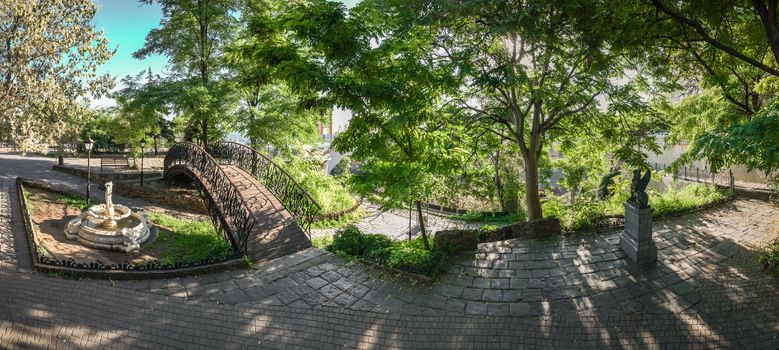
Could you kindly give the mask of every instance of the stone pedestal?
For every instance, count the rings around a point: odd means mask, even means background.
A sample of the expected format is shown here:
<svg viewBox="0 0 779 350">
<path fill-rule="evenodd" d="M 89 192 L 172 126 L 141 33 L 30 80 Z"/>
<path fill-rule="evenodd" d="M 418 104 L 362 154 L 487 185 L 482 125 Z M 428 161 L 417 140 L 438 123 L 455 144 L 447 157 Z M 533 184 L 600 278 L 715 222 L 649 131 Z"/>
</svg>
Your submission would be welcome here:
<svg viewBox="0 0 779 350">
<path fill-rule="evenodd" d="M 639 208 L 629 202 L 624 203 L 625 209 L 625 221 L 624 230 L 620 240 L 621 249 L 625 252 L 629 260 L 638 267 L 647 268 L 655 266 L 657 258 L 657 249 L 655 244 L 652 239 L 652 208 Z"/>
</svg>

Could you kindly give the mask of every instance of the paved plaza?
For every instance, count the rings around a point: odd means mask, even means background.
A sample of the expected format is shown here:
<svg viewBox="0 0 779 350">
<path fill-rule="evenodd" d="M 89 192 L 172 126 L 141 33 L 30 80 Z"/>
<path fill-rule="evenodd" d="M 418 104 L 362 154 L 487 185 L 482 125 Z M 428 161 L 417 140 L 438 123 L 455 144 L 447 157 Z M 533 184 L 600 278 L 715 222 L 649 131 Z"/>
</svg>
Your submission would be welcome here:
<svg viewBox="0 0 779 350">
<path fill-rule="evenodd" d="M 34 178 L 65 188 L 80 189 L 85 180 L 51 170 L 54 159 L 0 154 L 0 348 L 180 348 L 185 349 L 238 348 L 599 348 L 718 348 L 771 349 L 779 347 L 779 296 L 777 280 L 763 273 L 755 260 L 759 250 L 779 235 L 779 208 L 768 203 L 764 192 L 741 192 L 737 199 L 719 207 L 655 222 L 654 233 L 658 248 L 658 268 L 642 275 L 631 270 L 620 250 L 618 231 L 546 241 L 523 239 L 481 244 L 477 252 L 460 255 L 445 274 L 430 285 L 347 261 L 313 247 L 257 265 L 255 270 L 237 270 L 186 278 L 134 281 L 75 279 L 32 272 L 17 201 L 14 179 L 18 176 Z"/>
</svg>

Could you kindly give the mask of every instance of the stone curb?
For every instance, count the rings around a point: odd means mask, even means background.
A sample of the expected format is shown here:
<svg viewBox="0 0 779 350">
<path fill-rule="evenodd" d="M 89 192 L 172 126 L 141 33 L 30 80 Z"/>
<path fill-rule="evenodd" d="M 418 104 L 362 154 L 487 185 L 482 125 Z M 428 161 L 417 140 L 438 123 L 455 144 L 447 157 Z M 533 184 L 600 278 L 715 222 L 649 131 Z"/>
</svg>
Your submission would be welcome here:
<svg viewBox="0 0 779 350">
<path fill-rule="evenodd" d="M 82 277 L 123 280 L 128 279 L 156 279 L 181 277 L 236 269 L 245 265 L 243 257 L 235 257 L 223 261 L 198 265 L 171 268 L 127 270 L 119 269 L 93 269 L 46 264 L 40 262 L 34 235 L 34 231 L 24 192 L 24 185 L 49 191 L 60 194 L 82 196 L 74 191 L 59 189 L 44 183 L 40 183 L 17 176 L 16 181 L 19 202 L 23 218 L 25 232 L 31 256 L 31 262 L 35 270 L 47 273 L 54 273 Z"/>
</svg>

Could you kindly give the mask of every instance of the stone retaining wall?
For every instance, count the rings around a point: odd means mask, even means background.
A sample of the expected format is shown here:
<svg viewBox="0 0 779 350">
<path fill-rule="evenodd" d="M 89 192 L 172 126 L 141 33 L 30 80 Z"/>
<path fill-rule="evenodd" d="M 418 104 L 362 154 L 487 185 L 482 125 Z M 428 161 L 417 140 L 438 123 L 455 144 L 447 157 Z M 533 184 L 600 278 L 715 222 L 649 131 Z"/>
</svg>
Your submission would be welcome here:
<svg viewBox="0 0 779 350">
<path fill-rule="evenodd" d="M 141 175 L 140 171 L 126 172 L 106 172 L 92 171 L 90 177 L 92 182 L 122 181 L 135 180 L 140 179 Z M 67 166 L 55 164 L 52 169 L 80 177 L 86 179 L 88 175 L 86 170 Z M 146 170 L 144 172 L 144 178 L 148 179 L 161 177 L 164 174 L 160 171 Z"/>
</svg>

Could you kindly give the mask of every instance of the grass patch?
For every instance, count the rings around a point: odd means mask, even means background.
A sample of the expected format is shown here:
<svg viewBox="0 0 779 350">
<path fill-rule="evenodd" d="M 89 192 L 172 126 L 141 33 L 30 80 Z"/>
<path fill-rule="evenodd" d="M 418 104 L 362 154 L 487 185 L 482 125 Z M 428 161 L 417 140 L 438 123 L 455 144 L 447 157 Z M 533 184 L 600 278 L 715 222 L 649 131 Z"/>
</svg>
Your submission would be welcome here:
<svg viewBox="0 0 779 350">
<path fill-rule="evenodd" d="M 34 211 L 34 206 L 31 199 L 31 193 L 25 189 L 23 192 L 24 198 L 25 198 L 26 206 L 28 210 L 28 213 Z"/>
<path fill-rule="evenodd" d="M 385 236 L 376 234 L 363 234 L 356 226 L 350 225 L 338 231 L 333 237 L 323 237 L 315 239 L 314 245 L 325 248 L 335 254 L 350 260 L 364 259 L 390 268 L 431 276 L 435 276 L 444 270 L 447 256 L 444 252 L 435 249 L 429 250 L 424 249 L 422 238 L 418 237 L 411 240 L 395 241 Z M 434 242 L 430 238 L 429 245 L 433 248 Z"/>
<path fill-rule="evenodd" d="M 329 246 L 333 244 L 333 236 L 327 235 L 322 236 L 316 237 L 312 239 L 312 245 L 318 248 L 325 249 Z"/>
<path fill-rule="evenodd" d="M 158 239 L 149 246 L 151 250 L 160 245 L 164 245 L 165 249 L 162 253 L 161 262 L 167 264 L 183 261 L 190 262 L 197 262 L 212 259 L 222 259 L 233 255 L 232 245 L 216 230 L 211 222 L 207 220 L 201 221 L 195 221 L 179 219 L 165 214 L 151 212 L 146 215 L 154 223 L 167 227 L 171 231 L 160 230 Z"/>
<path fill-rule="evenodd" d="M 284 169 L 318 202 L 321 207 L 320 214 L 324 214 L 340 212 L 346 210 L 355 206 L 358 202 L 346 187 L 344 178 L 339 178 L 326 174 L 317 166 L 301 159 L 295 159 L 285 164 Z"/>
<path fill-rule="evenodd" d="M 606 217 L 624 217 L 624 210 L 623 203 L 630 195 L 623 191 L 615 194 L 609 199 L 601 201 L 581 200 L 569 206 L 561 197 L 550 197 L 543 205 L 544 216 L 555 216 L 559 218 L 564 229 L 572 230 L 593 228 Z M 691 184 L 679 189 L 670 188 L 664 194 L 652 189 L 647 191 L 650 197 L 649 204 L 654 210 L 654 216 L 668 215 L 696 209 L 724 199 L 729 195 L 725 191 L 715 186 L 706 184 Z"/>
<path fill-rule="evenodd" d="M 89 208 L 87 204 L 86 198 L 72 195 L 59 195 L 55 200 L 56 202 L 82 210 Z"/>
<path fill-rule="evenodd" d="M 331 220 L 325 220 L 315 221 L 311 223 L 311 228 L 317 229 L 332 228 L 337 228 L 352 224 L 357 221 L 363 218 L 367 214 L 366 210 L 361 207 L 352 212 L 345 214 L 341 216 L 337 219 Z"/>
</svg>

